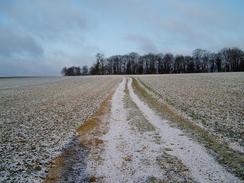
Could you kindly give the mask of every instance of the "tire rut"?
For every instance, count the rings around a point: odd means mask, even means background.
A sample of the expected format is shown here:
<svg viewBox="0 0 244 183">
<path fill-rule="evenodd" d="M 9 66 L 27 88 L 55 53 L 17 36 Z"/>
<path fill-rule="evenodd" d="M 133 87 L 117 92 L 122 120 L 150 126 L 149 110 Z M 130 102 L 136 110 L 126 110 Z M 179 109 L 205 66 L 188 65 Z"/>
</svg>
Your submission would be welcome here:
<svg viewBox="0 0 244 183">
<path fill-rule="evenodd" d="M 129 93 L 132 100 L 142 112 L 145 118 L 156 128 L 160 130 L 160 136 L 165 142 L 166 147 L 170 148 L 170 154 L 179 158 L 189 169 L 195 181 L 200 182 L 242 182 L 238 178 L 226 171 L 225 168 L 215 161 L 214 157 L 211 156 L 204 147 L 199 144 L 186 136 L 184 134 L 180 129 L 170 126 L 168 121 L 163 119 L 158 115 L 145 103 L 136 95 L 132 86 L 132 79 L 130 78 L 128 85 Z"/>
<path fill-rule="evenodd" d="M 132 85 L 132 78 L 123 78 L 123 80 L 119 85 L 113 95 L 102 105 L 100 110 L 77 130 L 78 135 L 74 139 L 68 148 L 54 161 L 53 168 L 50 169 L 48 176 L 45 182 L 104 182 L 108 183 L 118 182 L 122 183 L 149 182 L 240 182 L 240 180 L 228 172 L 220 165 L 216 162 L 212 156 L 207 153 L 206 149 L 196 142 L 184 135 L 182 131 L 177 128 L 170 126 L 168 121 L 164 120 L 158 115 L 145 103 L 137 96 Z"/>
</svg>

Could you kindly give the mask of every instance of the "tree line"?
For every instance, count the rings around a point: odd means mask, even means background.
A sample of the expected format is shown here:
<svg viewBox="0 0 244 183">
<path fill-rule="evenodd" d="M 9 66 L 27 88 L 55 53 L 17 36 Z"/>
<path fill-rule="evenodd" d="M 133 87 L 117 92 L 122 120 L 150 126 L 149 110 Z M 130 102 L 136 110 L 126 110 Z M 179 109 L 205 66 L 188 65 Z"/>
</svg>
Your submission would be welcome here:
<svg viewBox="0 0 244 183">
<path fill-rule="evenodd" d="M 155 54 L 151 53 L 143 55 L 134 52 L 124 55 L 114 55 L 107 58 L 99 52 L 96 56 L 96 61 L 89 69 L 89 73 L 87 70 L 87 74 L 96 75 L 124 74 L 159 74 L 182 73 L 190 73 L 213 72 L 233 72 L 244 71 L 244 52 L 240 49 L 235 47 L 233 48 L 223 48 L 217 53 L 210 52 L 206 50 L 202 49 L 197 49 L 193 51 L 192 55 L 173 55 L 172 53 L 160 54 Z"/>
<path fill-rule="evenodd" d="M 68 68 L 66 67 L 64 67 L 61 72 L 64 76 L 76 76 L 87 75 L 89 74 L 89 70 L 87 66 L 83 66 L 82 68 L 73 66 Z"/>
</svg>

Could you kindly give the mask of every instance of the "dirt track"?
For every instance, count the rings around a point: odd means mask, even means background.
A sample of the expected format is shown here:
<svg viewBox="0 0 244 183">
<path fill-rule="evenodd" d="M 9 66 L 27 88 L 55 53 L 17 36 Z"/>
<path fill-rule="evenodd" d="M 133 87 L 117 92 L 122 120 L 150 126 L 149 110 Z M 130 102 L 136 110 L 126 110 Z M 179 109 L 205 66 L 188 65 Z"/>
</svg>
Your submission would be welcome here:
<svg viewBox="0 0 244 183">
<path fill-rule="evenodd" d="M 230 173 L 214 159 L 202 145 L 188 137 L 184 132 L 171 125 L 170 122 L 164 119 L 139 98 L 132 85 L 132 80 L 129 78 L 124 78 L 112 96 L 105 101 L 98 112 L 81 126 L 77 131 L 77 136 L 63 154 L 55 160 L 47 178 L 44 182 L 64 182 L 68 181 L 81 182 L 240 182 L 240 180 Z"/>
</svg>

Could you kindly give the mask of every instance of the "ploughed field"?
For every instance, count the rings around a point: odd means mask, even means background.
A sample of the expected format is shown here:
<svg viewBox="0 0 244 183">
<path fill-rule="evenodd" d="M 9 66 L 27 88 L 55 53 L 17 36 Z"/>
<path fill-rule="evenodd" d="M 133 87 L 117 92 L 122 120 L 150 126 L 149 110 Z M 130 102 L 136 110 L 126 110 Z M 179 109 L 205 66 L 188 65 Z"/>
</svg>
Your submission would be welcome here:
<svg viewBox="0 0 244 183">
<path fill-rule="evenodd" d="M 217 139 L 224 142 L 222 143 L 228 143 L 231 147 L 244 153 L 244 73 L 213 73 L 211 74 L 196 74 L 162 75 L 138 76 L 137 78 L 156 93 L 166 103 L 174 107 L 178 111 L 186 115 L 195 123 L 206 129 L 210 133 L 219 138 Z"/>
<path fill-rule="evenodd" d="M 24 78 L 10 78 L 0 79 L 0 144 L 0 182 L 132 182 L 241 182 L 244 178 L 244 156 L 243 152 L 244 118 L 244 73 L 218 73 L 216 74 L 183 74 L 161 75 L 111 76 L 71 77 Z"/>
<path fill-rule="evenodd" d="M 0 78 L 0 85 L 0 152 L 1 156 L 0 161 L 0 182 L 40 182 L 40 177 L 44 176 L 50 161 L 56 154 L 60 152 L 74 134 L 76 128 L 80 126 L 83 122 L 97 110 L 103 100 L 108 96 L 110 91 L 121 81 L 120 77 L 109 77 L 96 76 L 92 77 L 71 77 L 65 78 L 61 77 L 21 78 Z"/>
</svg>

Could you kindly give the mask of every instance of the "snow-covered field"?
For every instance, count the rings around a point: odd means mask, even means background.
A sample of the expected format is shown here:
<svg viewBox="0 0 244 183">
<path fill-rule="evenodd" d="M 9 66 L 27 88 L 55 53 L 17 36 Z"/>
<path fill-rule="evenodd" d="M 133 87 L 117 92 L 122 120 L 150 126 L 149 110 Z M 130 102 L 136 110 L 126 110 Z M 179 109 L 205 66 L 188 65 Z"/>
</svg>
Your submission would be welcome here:
<svg viewBox="0 0 244 183">
<path fill-rule="evenodd" d="M 218 140 L 228 142 L 231 148 L 241 151 L 243 138 L 243 109 L 244 73 L 222 73 L 220 74 L 151 75 L 143 76 L 105 76 L 83 77 L 26 78 L 0 79 L 0 130 L 1 139 L 0 182 L 43 182 L 47 183 L 56 182 L 203 182 L 242 182 L 239 178 L 243 179 L 243 169 L 238 161 L 244 156 L 237 152 L 228 152 L 237 155 L 230 169 L 230 159 L 224 163 L 219 158 L 225 159 L 226 152 L 219 156 L 211 153 L 205 143 L 176 125 L 175 118 L 168 118 L 162 113 L 161 102 L 169 104 L 174 112 L 185 117 L 202 129 L 203 134 L 217 134 Z M 211 143 L 215 144 L 217 148 L 222 145 L 214 139 Z M 153 93 L 151 98 L 149 92 Z M 175 114 L 165 111 L 169 114 Z"/>
<path fill-rule="evenodd" d="M 159 129 L 160 136 L 164 142 L 164 146 L 168 147 L 172 150 L 170 154 L 173 155 L 182 161 L 184 165 L 188 167 L 195 181 L 200 182 L 233 182 L 233 181 L 237 182 L 238 179 L 235 179 L 232 175 L 227 173 L 214 159 L 212 156 L 207 153 L 206 149 L 202 147 L 202 146 L 195 142 L 190 138 L 184 135 L 182 131 L 174 127 L 171 127 L 169 122 L 167 120 L 163 119 L 158 115 L 146 104 L 141 100 L 139 98 L 134 92 L 131 85 L 131 79 L 128 84 L 129 91 L 131 96 L 132 100 L 142 112 L 145 117 L 155 128 Z"/>
<path fill-rule="evenodd" d="M 229 143 L 232 148 L 244 152 L 244 73 L 213 73 L 209 74 L 187 74 L 157 75 L 137 76 L 142 82 L 153 90 L 156 91 L 165 102 L 175 107 L 179 111 L 185 114 L 193 120 L 197 124 L 204 127 L 212 134 L 219 137 L 219 140 Z"/>
<path fill-rule="evenodd" d="M 75 145 L 67 149 L 60 157 L 64 163 L 57 161 L 54 164 L 47 177 L 46 182 L 49 183 L 54 180 L 58 182 L 67 181 L 75 182 L 79 180 L 79 182 L 103 182 L 107 183 L 120 182 L 127 182 L 131 183 L 136 182 L 206 182 L 241 182 L 238 177 L 227 171 L 226 167 L 218 163 L 203 145 L 190 137 L 183 131 L 172 125 L 170 121 L 166 120 L 137 95 L 137 90 L 132 83 L 132 79 L 125 76 L 123 80 L 120 84 L 113 95 L 109 105 L 110 111 L 107 115 L 107 117 L 103 117 L 102 111 L 92 119 L 85 122 L 85 125 L 80 127 L 78 131 L 78 139 L 81 145 Z M 77 152 L 86 152 L 83 158 L 77 158 Z"/>
<path fill-rule="evenodd" d="M 63 147 L 71 138 L 75 129 L 81 125 L 84 121 L 97 110 L 100 104 L 117 85 L 122 78 L 114 76 L 101 77 L 93 77 L 70 77 L 66 78 L 62 77 L 24 78 L 0 78 L 0 85 L 0 152 L 1 156 L 0 161 L 0 182 L 40 182 L 40 177 L 45 177 L 49 162 L 55 155 L 61 151 Z"/>
</svg>

